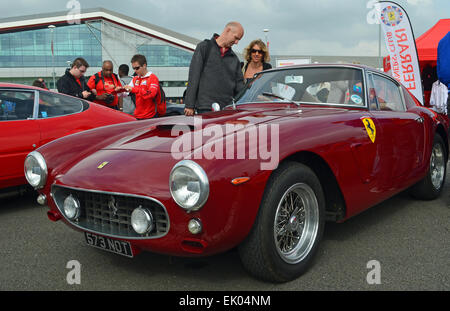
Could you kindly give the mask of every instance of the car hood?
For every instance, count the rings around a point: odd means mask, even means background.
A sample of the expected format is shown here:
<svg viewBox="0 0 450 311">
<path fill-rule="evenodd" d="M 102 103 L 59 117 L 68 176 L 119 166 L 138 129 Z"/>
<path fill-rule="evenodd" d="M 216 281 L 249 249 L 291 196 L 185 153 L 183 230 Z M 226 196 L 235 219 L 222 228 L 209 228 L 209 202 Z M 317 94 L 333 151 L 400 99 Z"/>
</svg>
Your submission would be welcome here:
<svg viewBox="0 0 450 311">
<path fill-rule="evenodd" d="M 171 148 L 175 140 L 190 137 L 194 139 L 201 139 L 201 143 L 197 140 L 195 146 L 202 145 L 212 137 L 202 136 L 202 131 L 213 126 L 217 126 L 224 130 L 228 127 L 230 133 L 237 129 L 252 125 L 269 122 L 287 115 L 284 109 L 275 109 L 273 110 L 267 110 L 239 111 L 227 110 L 210 114 L 205 114 L 192 117 L 179 116 L 162 118 L 150 124 L 136 129 L 131 133 L 103 149 L 106 150 L 118 149 L 147 151 L 158 152 L 171 152 Z"/>
<path fill-rule="evenodd" d="M 185 139 L 190 142 L 194 142 L 189 146 L 191 151 L 209 141 L 213 138 L 217 139 L 224 136 L 244 129 L 250 126 L 266 123 L 281 123 L 284 119 L 317 117 L 318 115 L 341 113 L 348 110 L 344 109 L 324 108 L 326 109 L 311 108 L 291 107 L 287 109 L 284 106 L 270 109 L 257 107 L 235 110 L 226 110 L 214 113 L 210 113 L 192 117 L 179 116 L 162 118 L 133 130 L 132 132 L 111 144 L 101 149 L 104 150 L 115 150 L 119 149 L 170 153 L 175 140 L 180 139 Z"/>
</svg>

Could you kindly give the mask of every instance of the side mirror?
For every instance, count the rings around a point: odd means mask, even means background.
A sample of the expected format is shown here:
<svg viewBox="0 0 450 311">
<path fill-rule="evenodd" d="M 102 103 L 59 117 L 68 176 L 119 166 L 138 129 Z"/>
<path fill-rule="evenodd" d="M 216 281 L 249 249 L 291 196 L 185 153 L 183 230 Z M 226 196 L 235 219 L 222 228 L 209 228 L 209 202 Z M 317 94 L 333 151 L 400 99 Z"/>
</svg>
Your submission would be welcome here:
<svg viewBox="0 0 450 311">
<path fill-rule="evenodd" d="M 216 102 L 212 104 L 212 111 L 219 111 L 221 110 L 220 105 Z"/>
</svg>

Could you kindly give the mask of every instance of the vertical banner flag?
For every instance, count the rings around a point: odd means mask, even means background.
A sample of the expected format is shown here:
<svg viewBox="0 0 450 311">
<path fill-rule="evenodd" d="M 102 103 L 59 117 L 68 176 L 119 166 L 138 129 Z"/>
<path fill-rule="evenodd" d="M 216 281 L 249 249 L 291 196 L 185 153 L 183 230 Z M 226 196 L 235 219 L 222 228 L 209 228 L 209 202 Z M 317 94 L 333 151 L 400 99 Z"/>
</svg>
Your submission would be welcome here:
<svg viewBox="0 0 450 311">
<path fill-rule="evenodd" d="M 385 35 L 386 46 L 390 56 L 391 75 L 402 84 L 423 104 L 423 93 L 418 58 L 414 36 L 408 16 L 405 10 L 399 5 L 394 2 L 388 1 L 381 1 L 375 4 L 378 12 L 381 25 Z"/>
</svg>

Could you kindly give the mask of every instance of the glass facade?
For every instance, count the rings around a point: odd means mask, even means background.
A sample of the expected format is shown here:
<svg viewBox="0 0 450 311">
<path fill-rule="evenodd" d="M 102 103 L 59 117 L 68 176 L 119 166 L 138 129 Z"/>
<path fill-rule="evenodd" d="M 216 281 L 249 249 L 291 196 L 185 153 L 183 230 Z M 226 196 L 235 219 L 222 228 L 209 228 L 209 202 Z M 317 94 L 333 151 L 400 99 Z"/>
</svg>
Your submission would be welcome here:
<svg viewBox="0 0 450 311">
<path fill-rule="evenodd" d="M 7 82 L 31 85 L 37 77 L 44 78 L 49 89 L 56 89 L 53 80 L 53 72 L 55 77 L 55 82 L 61 77 L 72 61 L 78 57 L 86 59 L 90 66 L 85 76 L 92 75 L 99 71 L 104 60 L 111 60 L 114 65 L 114 72 L 117 73 L 120 64 L 126 64 L 131 67 L 130 60 L 134 54 L 142 54 L 146 56 L 148 65 L 151 71 L 156 74 L 165 88 L 167 98 L 180 98 L 186 86 L 189 66 L 193 55 L 193 51 L 178 46 L 124 26 L 102 19 L 83 21 L 79 24 L 55 24 L 56 28 L 52 30 L 45 25 L 38 28 L 20 30 L 12 32 L 0 32 L 0 82 Z M 52 40 L 54 53 L 52 57 Z M 131 69 L 129 75 L 134 74 Z"/>
<path fill-rule="evenodd" d="M 22 77 L 16 78 L 6 77 L 2 77 L 4 78 L 0 78 L 0 82 L 5 83 L 11 83 L 20 84 L 31 85 L 36 78 L 37 77 Z M 52 78 L 50 77 L 45 78 L 44 76 L 44 78 L 47 83 L 47 79 L 48 80 Z"/>
<path fill-rule="evenodd" d="M 6 68 L 29 67 L 53 67 L 51 46 L 52 38 L 52 31 L 48 28 L 39 29 L 0 34 L 0 68 Z M 57 27 L 53 30 L 54 64 L 55 67 L 67 67 L 67 62 L 79 57 L 85 58 L 91 66 L 101 66 L 102 60 L 102 49 L 98 40 L 101 40 L 101 31 L 83 24 Z M 91 25 L 101 24 L 98 22 Z"/>
<path fill-rule="evenodd" d="M 146 56 L 148 66 L 153 67 L 189 67 L 193 55 L 194 54 L 171 46 L 167 45 L 143 45 L 138 47 L 138 53 Z"/>
</svg>

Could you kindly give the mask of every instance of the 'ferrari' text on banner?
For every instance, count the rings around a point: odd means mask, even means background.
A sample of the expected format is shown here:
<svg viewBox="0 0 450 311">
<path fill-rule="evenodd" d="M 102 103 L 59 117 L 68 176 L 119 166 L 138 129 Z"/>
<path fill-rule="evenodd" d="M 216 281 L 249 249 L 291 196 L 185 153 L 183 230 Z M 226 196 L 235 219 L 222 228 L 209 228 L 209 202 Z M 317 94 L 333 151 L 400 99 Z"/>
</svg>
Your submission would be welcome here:
<svg viewBox="0 0 450 311">
<path fill-rule="evenodd" d="M 378 6 L 379 17 L 385 36 L 386 46 L 389 52 L 390 58 L 391 75 L 402 84 L 423 104 L 423 94 L 421 82 L 420 70 L 414 37 L 409 19 L 405 11 L 396 3 L 388 1 L 382 1 L 374 5 Z"/>
</svg>

